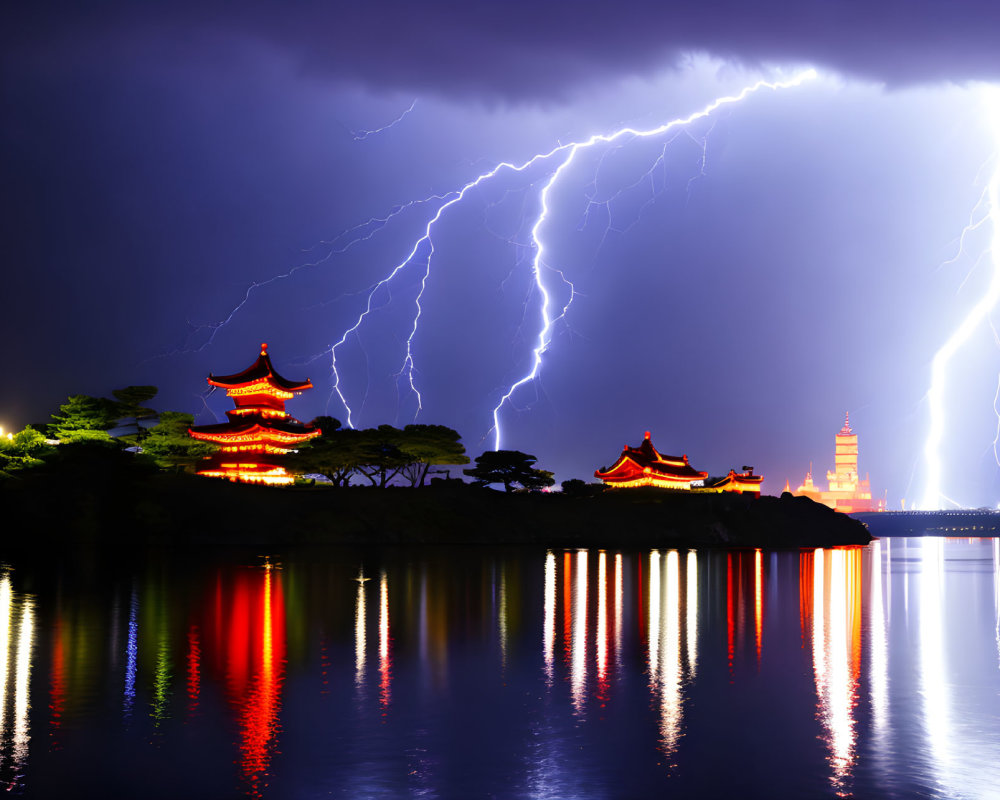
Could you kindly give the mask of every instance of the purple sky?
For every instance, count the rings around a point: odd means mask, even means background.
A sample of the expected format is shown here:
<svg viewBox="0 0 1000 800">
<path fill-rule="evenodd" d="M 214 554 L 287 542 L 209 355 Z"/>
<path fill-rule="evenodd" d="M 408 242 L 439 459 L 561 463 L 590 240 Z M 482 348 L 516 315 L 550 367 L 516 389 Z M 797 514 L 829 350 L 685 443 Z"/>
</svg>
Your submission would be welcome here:
<svg viewBox="0 0 1000 800">
<path fill-rule="evenodd" d="M 289 405 L 296 417 L 347 413 L 332 392 L 329 350 L 364 308 L 367 291 L 404 258 L 441 202 L 413 205 L 345 252 L 341 233 L 413 200 L 454 191 L 502 160 L 518 161 L 623 125 L 649 129 L 753 83 L 814 65 L 822 76 L 799 88 L 757 94 L 673 135 L 582 151 L 553 190 L 544 228 L 545 262 L 573 282 L 579 294 L 543 358 L 541 379 L 521 388 L 503 413 L 503 446 L 532 451 L 560 479 L 589 476 L 650 429 L 660 450 L 682 453 L 713 475 L 749 463 L 765 474 L 767 492 L 801 480 L 811 460 L 819 478 L 832 466 L 832 444 L 847 409 L 861 438 L 861 467 L 894 506 L 923 492 L 931 358 L 990 283 L 989 223 L 971 233 L 959 258 L 959 238 L 992 175 L 994 147 L 981 82 L 1000 79 L 1000 7 L 933 3 L 714 3 L 671 10 L 661 3 L 429 4 L 299 5 L 294 13 L 271 5 L 100 4 L 87 9 L 48 3 L 0 20 L 0 188 L 6 378 L 0 386 L 0 423 L 8 428 L 44 418 L 70 393 L 104 394 L 132 382 L 160 385 L 158 406 L 211 416 L 202 397 L 206 374 L 243 369 L 263 340 L 288 378 L 310 377 L 318 388 Z M 437 227 L 421 322 L 412 344 L 425 421 L 456 426 L 473 456 L 491 444 L 492 408 L 529 366 L 540 307 L 531 287 L 531 229 L 555 161 L 523 174 L 501 173 L 446 211 Z M 1000 357 L 989 325 L 981 324 L 950 366 L 942 493 L 965 505 L 996 504 L 995 398 Z M 338 352 L 342 388 L 360 426 L 412 421 L 415 399 L 398 380 L 426 258 L 420 258 L 374 298 L 376 310 Z M 289 277 L 258 287 L 224 326 L 250 286 L 297 269 Z M 228 401 L 215 394 L 206 405 L 220 414 Z"/>
</svg>

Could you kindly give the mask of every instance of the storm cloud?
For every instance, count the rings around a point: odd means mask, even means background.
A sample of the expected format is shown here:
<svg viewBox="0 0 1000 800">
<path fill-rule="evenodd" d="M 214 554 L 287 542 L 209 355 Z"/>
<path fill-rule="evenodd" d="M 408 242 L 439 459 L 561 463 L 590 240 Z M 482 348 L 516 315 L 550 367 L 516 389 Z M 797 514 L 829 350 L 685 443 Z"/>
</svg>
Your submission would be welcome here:
<svg viewBox="0 0 1000 800">
<path fill-rule="evenodd" d="M 988 2 L 941 2 L 937 0 L 893 0 L 885 3 L 860 0 L 767 0 L 751 3 L 734 0 L 680 3 L 650 0 L 547 2 L 381 2 L 229 3 L 27 3 L 9 18 L 4 39 L 8 60 L 29 54 L 56 62 L 74 57 L 184 60 L 221 67 L 235 47 L 262 45 L 288 58 L 305 74 L 380 90 L 446 94 L 486 100 L 539 101 L 568 98 L 594 82 L 651 72 L 682 63 L 692 51 L 752 66 L 775 63 L 807 63 L 851 77 L 898 86 L 941 81 L 994 80 L 1000 78 L 1000 5 Z"/>
</svg>

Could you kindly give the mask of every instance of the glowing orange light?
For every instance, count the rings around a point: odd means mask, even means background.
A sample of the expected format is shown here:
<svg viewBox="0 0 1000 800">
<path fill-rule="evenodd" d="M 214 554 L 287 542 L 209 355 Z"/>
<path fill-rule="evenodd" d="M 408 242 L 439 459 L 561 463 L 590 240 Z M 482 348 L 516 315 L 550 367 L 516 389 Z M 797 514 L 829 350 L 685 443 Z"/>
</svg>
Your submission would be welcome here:
<svg viewBox="0 0 1000 800">
<path fill-rule="evenodd" d="M 707 473 L 694 470 L 689 463 L 686 455 L 680 457 L 663 455 L 653 446 L 648 431 L 639 447 L 625 446 L 622 453 L 614 464 L 606 470 L 596 470 L 594 475 L 611 488 L 630 488 L 646 486 L 674 489 L 690 489 L 692 484 L 707 477 Z"/>
<path fill-rule="evenodd" d="M 885 499 L 872 498 L 870 483 L 868 477 L 861 478 L 858 469 L 858 435 L 850 428 L 849 417 L 845 414 L 845 421 L 841 430 L 835 435 L 835 469 L 827 472 L 828 490 L 823 491 L 814 482 L 811 468 L 802 484 L 792 494 L 808 497 L 844 513 L 863 511 L 885 511 Z"/>
<path fill-rule="evenodd" d="M 762 558 L 762 554 L 759 548 L 755 552 L 755 635 L 757 660 L 759 664 L 761 656 L 763 613 L 763 599 Z"/>
<path fill-rule="evenodd" d="M 281 689 L 284 677 L 285 641 L 285 610 L 281 584 L 274 570 L 265 569 L 258 573 L 240 577 L 235 589 L 230 620 L 225 633 L 228 638 L 228 656 L 227 670 L 230 688 L 239 707 L 238 726 L 240 733 L 241 770 L 252 797 L 261 797 L 266 784 L 278 729 Z"/>
<path fill-rule="evenodd" d="M 296 383 L 285 380 L 274 371 L 267 353 L 266 345 L 262 345 L 260 357 L 253 365 L 237 375 L 222 377 L 209 376 L 208 382 L 212 385 L 226 388 L 227 395 L 233 398 L 236 408 L 228 412 L 229 422 L 219 425 L 198 426 L 188 429 L 194 439 L 220 444 L 220 451 L 207 459 L 199 475 L 224 478 L 232 481 L 270 485 L 289 485 L 295 480 L 282 468 L 278 459 L 296 446 L 320 434 L 320 430 L 300 423 L 289 416 L 284 407 L 284 401 L 292 398 L 295 393 L 313 387 L 310 381 Z M 245 462 L 233 461 L 233 453 L 252 453 L 257 457 Z"/>
</svg>

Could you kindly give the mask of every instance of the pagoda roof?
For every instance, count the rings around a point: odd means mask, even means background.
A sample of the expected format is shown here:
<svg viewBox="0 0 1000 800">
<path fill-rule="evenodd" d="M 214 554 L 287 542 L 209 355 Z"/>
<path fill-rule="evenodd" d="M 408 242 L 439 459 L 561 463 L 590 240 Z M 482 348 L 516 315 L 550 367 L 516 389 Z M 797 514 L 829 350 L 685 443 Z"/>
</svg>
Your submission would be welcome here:
<svg viewBox="0 0 1000 800">
<path fill-rule="evenodd" d="M 211 372 L 207 380 L 212 385 L 224 388 L 229 388 L 245 385 L 264 380 L 276 387 L 291 392 L 304 390 L 314 387 L 309 379 L 297 382 L 288 380 L 277 373 L 272 364 L 267 351 L 268 344 L 262 342 L 260 353 L 256 361 L 247 368 L 238 373 L 222 376 L 214 376 Z"/>
<path fill-rule="evenodd" d="M 747 473 L 738 473 L 732 468 L 727 475 L 712 481 L 711 483 L 705 483 L 708 488 L 717 488 L 732 484 L 740 486 L 757 486 L 759 491 L 759 487 L 763 479 L 763 475 L 755 475 L 751 472 Z"/>
<path fill-rule="evenodd" d="M 196 437 L 200 436 L 239 435 L 248 433 L 257 428 L 264 432 L 270 431 L 299 436 L 311 436 L 321 433 L 314 425 L 300 422 L 291 418 L 280 420 L 266 419 L 256 415 L 248 415 L 236 421 L 231 420 L 227 422 L 200 426 L 193 426 L 188 429 L 191 435 Z"/>
<path fill-rule="evenodd" d="M 647 430 L 643 442 L 637 447 L 625 446 L 617 461 L 605 471 L 595 470 L 595 477 L 613 479 L 631 474 L 636 471 L 653 473 L 669 478 L 694 481 L 706 478 L 709 473 L 698 471 L 691 467 L 686 456 L 673 456 L 661 454 L 652 444 L 650 434 Z"/>
</svg>

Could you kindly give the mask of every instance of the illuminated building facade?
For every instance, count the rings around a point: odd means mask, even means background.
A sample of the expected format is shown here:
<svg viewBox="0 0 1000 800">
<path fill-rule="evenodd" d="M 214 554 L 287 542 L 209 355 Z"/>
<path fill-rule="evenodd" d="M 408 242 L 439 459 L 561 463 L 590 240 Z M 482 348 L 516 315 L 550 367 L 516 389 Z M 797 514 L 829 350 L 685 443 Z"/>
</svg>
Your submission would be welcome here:
<svg viewBox="0 0 1000 800">
<path fill-rule="evenodd" d="M 845 421 L 843 427 L 835 436 L 835 460 L 834 471 L 827 471 L 828 491 L 823 491 L 814 483 L 811 468 L 803 483 L 792 493 L 797 496 L 805 496 L 844 513 L 867 511 L 878 511 L 885 510 L 885 500 L 872 500 L 869 477 L 861 480 L 858 471 L 858 436 L 851 428 L 849 422 L 849 414 L 845 414 Z M 785 490 L 790 491 L 787 481 Z"/>
<path fill-rule="evenodd" d="M 669 456 L 660 454 L 651 443 L 651 434 L 647 430 L 643 442 L 636 448 L 625 446 L 617 461 L 608 469 L 595 471 L 594 476 L 604 482 L 606 486 L 614 488 L 629 488 L 645 486 L 664 488 L 690 490 L 693 482 L 702 482 L 709 474 L 695 470 L 689 465 L 687 455 L 679 456 Z"/>
<path fill-rule="evenodd" d="M 731 469 L 727 475 L 721 478 L 705 484 L 704 491 L 720 493 L 725 492 L 732 492 L 744 494 L 750 493 L 759 497 L 761 484 L 763 479 L 763 475 L 754 475 L 752 466 L 742 473 Z"/>
<path fill-rule="evenodd" d="M 226 394 L 234 399 L 235 408 L 226 412 L 229 419 L 226 423 L 188 428 L 191 437 L 220 445 L 220 450 L 205 460 L 198 474 L 210 477 L 220 477 L 239 482 L 277 484 L 290 484 L 294 480 L 281 465 L 281 457 L 296 446 L 321 433 L 320 429 L 292 418 L 285 410 L 285 402 L 313 385 L 308 379 L 300 382 L 290 381 L 282 377 L 274 370 L 267 352 L 267 344 L 262 344 L 259 357 L 251 366 L 239 373 L 226 376 L 209 375 L 207 380 L 210 385 L 226 389 Z"/>
<path fill-rule="evenodd" d="M 671 456 L 661 454 L 651 443 L 651 433 L 647 431 L 641 444 L 637 447 L 625 446 L 619 458 L 610 468 L 596 470 L 594 475 L 611 488 L 631 488 L 645 486 L 716 493 L 728 492 L 749 493 L 759 496 L 762 476 L 753 474 L 752 467 L 745 468 L 745 472 L 737 472 L 731 469 L 727 476 L 705 483 L 708 473 L 696 470 L 690 466 L 687 455 Z"/>
</svg>

